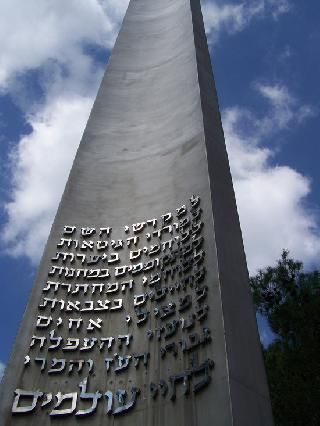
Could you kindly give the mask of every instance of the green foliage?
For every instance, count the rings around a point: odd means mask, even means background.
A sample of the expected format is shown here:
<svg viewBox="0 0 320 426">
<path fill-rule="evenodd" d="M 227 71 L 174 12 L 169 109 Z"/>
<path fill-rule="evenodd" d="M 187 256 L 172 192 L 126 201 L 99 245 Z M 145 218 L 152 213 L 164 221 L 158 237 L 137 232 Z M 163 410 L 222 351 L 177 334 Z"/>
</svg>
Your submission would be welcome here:
<svg viewBox="0 0 320 426">
<path fill-rule="evenodd" d="M 318 271 L 304 273 L 303 264 L 290 258 L 288 251 L 283 251 L 281 258 L 275 267 L 268 267 L 250 279 L 255 305 L 259 313 L 266 316 L 272 330 L 277 336 L 276 340 L 264 351 L 264 355 L 270 390 L 276 426 L 320 426 L 320 275 Z"/>
</svg>

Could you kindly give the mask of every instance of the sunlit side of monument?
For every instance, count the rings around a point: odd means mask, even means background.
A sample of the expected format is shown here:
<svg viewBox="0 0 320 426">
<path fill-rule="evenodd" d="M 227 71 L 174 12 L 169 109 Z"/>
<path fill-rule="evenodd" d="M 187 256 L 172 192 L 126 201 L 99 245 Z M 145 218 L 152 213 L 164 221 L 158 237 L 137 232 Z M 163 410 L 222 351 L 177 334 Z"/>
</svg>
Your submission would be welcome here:
<svg viewBox="0 0 320 426">
<path fill-rule="evenodd" d="M 273 424 L 268 392 L 256 324 L 248 283 L 248 276 L 239 223 L 199 0 L 131 0 L 130 4 L 80 144 L 44 253 L 1 389 L 0 400 L 1 425 L 60 424 L 73 425 L 82 417 L 82 424 L 165 425 L 269 426 Z"/>
</svg>

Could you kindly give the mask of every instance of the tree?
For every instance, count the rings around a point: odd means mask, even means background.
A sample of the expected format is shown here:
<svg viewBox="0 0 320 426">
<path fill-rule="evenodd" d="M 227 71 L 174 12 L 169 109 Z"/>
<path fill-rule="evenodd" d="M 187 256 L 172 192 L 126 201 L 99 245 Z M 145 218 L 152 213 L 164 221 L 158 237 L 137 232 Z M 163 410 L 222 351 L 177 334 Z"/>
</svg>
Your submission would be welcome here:
<svg viewBox="0 0 320 426">
<path fill-rule="evenodd" d="M 304 272 L 302 263 L 289 257 L 289 252 L 284 250 L 280 259 L 275 267 L 268 267 L 249 279 L 257 311 L 266 317 L 272 330 L 278 337 L 268 347 L 263 349 L 275 421 L 276 426 L 320 426 L 320 275 L 318 271 Z"/>
</svg>

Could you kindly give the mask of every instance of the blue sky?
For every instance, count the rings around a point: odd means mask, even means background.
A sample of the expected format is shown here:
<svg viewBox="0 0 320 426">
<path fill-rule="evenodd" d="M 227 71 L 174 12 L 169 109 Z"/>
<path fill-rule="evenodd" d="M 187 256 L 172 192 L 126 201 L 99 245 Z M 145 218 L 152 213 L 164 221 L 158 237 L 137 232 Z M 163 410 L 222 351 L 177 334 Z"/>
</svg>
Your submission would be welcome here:
<svg viewBox="0 0 320 426">
<path fill-rule="evenodd" d="M 203 9 L 233 177 L 249 268 L 252 273 L 274 262 L 280 255 L 282 248 L 287 248 L 309 268 L 318 267 L 320 258 L 319 197 L 320 174 L 319 115 L 320 36 L 319 19 L 320 5 L 318 0 L 204 0 Z M 128 0 L 31 0 L 2 0 L 0 4 L 0 212 L 1 242 L 0 261 L 1 275 L 0 322 L 0 373 L 7 360 L 27 301 L 36 267 L 42 252 L 68 173 L 122 18 L 128 4 Z M 268 341 L 268 330 L 261 326 L 263 338 Z"/>
</svg>

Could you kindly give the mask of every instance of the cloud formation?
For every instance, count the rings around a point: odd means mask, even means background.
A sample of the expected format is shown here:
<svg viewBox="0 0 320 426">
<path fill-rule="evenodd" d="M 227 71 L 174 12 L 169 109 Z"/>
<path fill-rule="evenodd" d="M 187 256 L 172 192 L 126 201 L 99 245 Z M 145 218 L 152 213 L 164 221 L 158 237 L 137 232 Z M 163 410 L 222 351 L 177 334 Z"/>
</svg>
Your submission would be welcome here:
<svg viewBox="0 0 320 426">
<path fill-rule="evenodd" d="M 0 78 L 0 89 L 6 90 L 15 83 L 15 79 L 27 71 L 43 67 L 50 61 L 64 66 L 67 71 L 71 68 L 81 68 L 87 60 L 86 48 L 92 44 L 98 45 L 104 48 L 110 48 L 113 44 L 121 20 L 128 4 L 129 0 L 55 0 L 51 2 L 34 0 L 23 1 L 17 0 L 2 0 L 0 4 L 0 49 L 1 55 Z"/>
<path fill-rule="evenodd" d="M 44 86 L 44 100 L 26 112 L 26 118 L 32 129 L 31 133 L 22 137 L 11 153 L 12 184 L 9 201 L 6 205 L 7 221 L 2 235 L 9 254 L 15 256 L 26 255 L 35 263 L 39 260 L 95 95 L 102 71 L 94 62 L 87 45 L 111 47 L 129 0 L 70 0 L 67 4 L 61 0 L 49 3 L 30 0 L 27 5 L 17 5 L 18 0 L 4 0 L 0 5 L 0 35 L 7 34 L 10 46 L 1 38 L 3 47 L 0 77 L 0 88 L 12 93 L 15 85 L 28 70 L 49 68 Z M 262 118 L 250 110 L 234 106 L 225 110 L 222 117 L 227 142 L 249 265 L 251 271 L 271 263 L 278 257 L 282 248 L 289 248 L 294 256 L 310 262 L 319 254 L 319 232 L 315 217 L 305 206 L 305 200 L 311 189 L 311 182 L 297 171 L 285 166 L 272 166 L 274 152 L 264 146 L 270 137 L 286 130 L 293 125 L 299 125 L 316 113 L 309 105 L 303 105 L 281 84 L 257 83 L 254 87 L 257 94 L 265 100 L 267 112 Z M 226 4 L 219 1 L 204 2 L 204 13 L 208 31 L 215 41 L 222 32 L 233 33 L 243 30 L 252 20 L 268 13 L 274 20 L 291 9 L 287 0 L 258 0 Z"/>
<path fill-rule="evenodd" d="M 65 97 L 61 95 L 46 105 L 44 109 L 29 117 L 28 121 L 33 131 L 28 135 L 23 137 L 11 154 L 11 166 L 13 173 L 11 200 L 6 206 L 8 221 L 4 230 L 3 239 L 7 245 L 7 252 L 14 256 L 26 255 L 36 264 L 41 254 L 55 213 L 59 202 L 79 143 L 94 100 L 90 97 L 70 96 Z"/>
<path fill-rule="evenodd" d="M 297 125 L 316 113 L 307 105 L 302 105 L 291 95 L 286 87 L 279 85 L 255 85 L 257 92 L 270 104 L 264 117 L 257 116 L 250 111 L 234 106 L 223 111 L 222 118 L 232 173 L 249 268 L 251 272 L 273 263 L 279 256 L 283 247 L 290 250 L 292 255 L 310 264 L 318 259 L 320 254 L 320 233 L 315 214 L 310 210 L 306 208 L 306 199 L 311 190 L 311 182 L 306 177 L 289 167 L 272 165 L 273 151 L 263 146 L 269 137 L 286 130 L 290 126 Z"/>
<path fill-rule="evenodd" d="M 258 0 L 253 2 L 227 3 L 222 5 L 217 2 L 207 1 L 203 3 L 203 12 L 206 30 L 210 42 L 216 42 L 219 34 L 223 31 L 232 34 L 243 30 L 255 16 L 261 14 L 264 8 L 263 1 Z"/>
<path fill-rule="evenodd" d="M 226 2 L 219 0 L 205 0 L 202 7 L 207 35 L 210 43 L 216 43 L 218 40 L 221 33 L 225 32 L 229 34 L 233 34 L 243 30 L 250 24 L 253 19 L 271 16 L 272 18 L 276 20 L 282 15 L 289 12 L 291 8 L 290 4 L 288 0 L 249 0 L 241 1 L 236 3 L 232 2 Z"/>
</svg>

